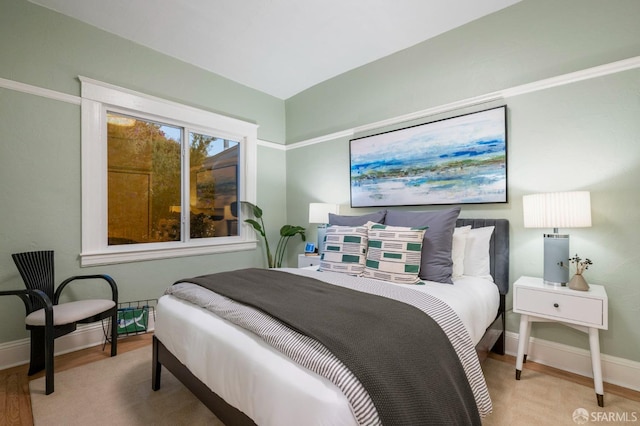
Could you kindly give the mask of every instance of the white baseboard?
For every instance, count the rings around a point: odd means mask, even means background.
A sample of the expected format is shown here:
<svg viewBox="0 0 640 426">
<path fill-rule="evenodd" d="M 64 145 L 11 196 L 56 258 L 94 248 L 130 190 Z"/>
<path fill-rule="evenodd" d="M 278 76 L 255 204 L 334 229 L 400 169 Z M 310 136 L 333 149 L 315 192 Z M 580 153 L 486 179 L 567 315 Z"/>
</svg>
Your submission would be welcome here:
<svg viewBox="0 0 640 426">
<path fill-rule="evenodd" d="M 55 340 L 55 356 L 99 345 L 104 344 L 104 334 L 101 322 L 91 324 L 85 325 L 79 325 L 76 331 L 70 334 L 60 337 Z M 30 338 L 0 344 L 0 370 L 29 363 L 30 353 Z M 154 330 L 154 322 L 153 317 L 149 315 L 148 331 Z"/>
<path fill-rule="evenodd" d="M 590 351 L 562 344 L 535 338 L 531 338 L 527 360 L 584 376 L 593 378 Z M 603 381 L 640 392 L 640 362 L 633 361 L 608 355 L 602 353 L 601 357 Z M 518 333 L 506 332 L 506 354 L 517 356 L 518 338 Z M 526 363 L 521 374 L 526 374 Z"/>
</svg>

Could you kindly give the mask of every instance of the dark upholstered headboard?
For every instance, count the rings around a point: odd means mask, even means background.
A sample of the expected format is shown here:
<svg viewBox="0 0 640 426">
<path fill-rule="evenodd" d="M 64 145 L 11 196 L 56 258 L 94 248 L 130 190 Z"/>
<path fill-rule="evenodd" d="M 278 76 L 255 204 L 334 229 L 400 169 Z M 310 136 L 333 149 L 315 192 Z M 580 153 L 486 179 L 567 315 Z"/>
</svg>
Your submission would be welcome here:
<svg viewBox="0 0 640 426">
<path fill-rule="evenodd" d="M 495 226 L 494 232 L 490 241 L 490 271 L 499 290 L 501 295 L 506 295 L 509 290 L 509 223 L 507 219 L 458 219 L 455 226 L 465 226 L 470 225 L 474 228 L 489 226 Z"/>
</svg>

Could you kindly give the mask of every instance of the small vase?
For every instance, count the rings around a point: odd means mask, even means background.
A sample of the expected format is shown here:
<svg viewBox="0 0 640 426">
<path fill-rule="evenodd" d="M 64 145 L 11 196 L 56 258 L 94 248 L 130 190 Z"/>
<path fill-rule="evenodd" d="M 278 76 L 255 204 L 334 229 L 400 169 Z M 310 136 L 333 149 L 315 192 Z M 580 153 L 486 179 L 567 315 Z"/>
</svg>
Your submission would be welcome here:
<svg viewBox="0 0 640 426">
<path fill-rule="evenodd" d="M 582 275 L 583 274 L 575 274 L 571 279 L 568 284 L 568 287 L 571 289 L 581 291 L 587 291 L 589 290 L 589 286 L 588 284 Z"/>
</svg>

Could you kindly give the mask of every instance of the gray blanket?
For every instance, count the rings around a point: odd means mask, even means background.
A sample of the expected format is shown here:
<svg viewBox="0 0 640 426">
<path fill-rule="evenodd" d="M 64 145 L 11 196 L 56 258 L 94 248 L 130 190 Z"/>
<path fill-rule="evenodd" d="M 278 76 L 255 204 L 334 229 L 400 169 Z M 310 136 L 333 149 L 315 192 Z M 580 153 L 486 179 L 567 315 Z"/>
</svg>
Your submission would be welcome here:
<svg viewBox="0 0 640 426">
<path fill-rule="evenodd" d="M 353 373 L 361 382 L 373 402 L 384 425 L 462 424 L 480 424 L 480 419 L 472 391 L 459 359 L 443 331 L 428 315 L 416 308 L 401 302 L 329 284 L 310 278 L 273 270 L 249 269 L 193 278 L 183 281 L 196 283 L 217 293 L 267 313 L 296 330 L 320 342 L 332 351 Z"/>
</svg>

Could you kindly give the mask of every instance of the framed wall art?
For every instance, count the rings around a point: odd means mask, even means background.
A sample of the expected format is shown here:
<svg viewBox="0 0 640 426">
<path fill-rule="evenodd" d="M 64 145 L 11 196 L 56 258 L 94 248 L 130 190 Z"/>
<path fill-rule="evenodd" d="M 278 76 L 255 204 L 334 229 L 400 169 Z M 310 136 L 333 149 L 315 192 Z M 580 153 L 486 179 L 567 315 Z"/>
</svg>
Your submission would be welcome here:
<svg viewBox="0 0 640 426">
<path fill-rule="evenodd" d="M 452 204 L 507 203 L 507 148 L 506 105 L 485 110 L 350 140 L 350 186 L 352 207 L 398 206 Z"/>
</svg>

